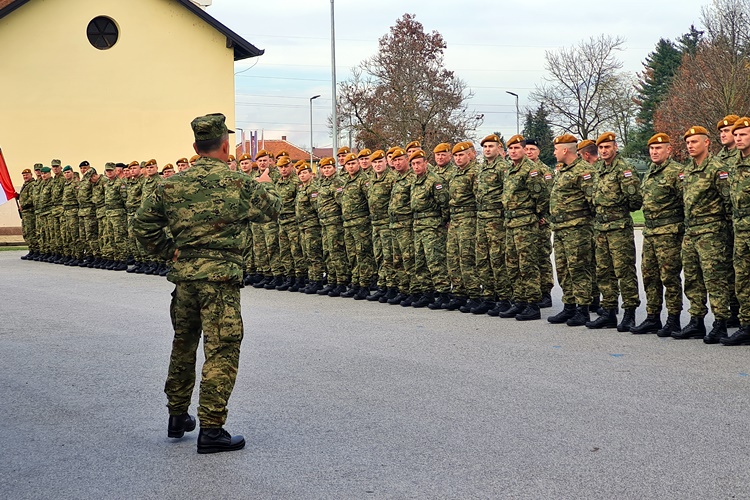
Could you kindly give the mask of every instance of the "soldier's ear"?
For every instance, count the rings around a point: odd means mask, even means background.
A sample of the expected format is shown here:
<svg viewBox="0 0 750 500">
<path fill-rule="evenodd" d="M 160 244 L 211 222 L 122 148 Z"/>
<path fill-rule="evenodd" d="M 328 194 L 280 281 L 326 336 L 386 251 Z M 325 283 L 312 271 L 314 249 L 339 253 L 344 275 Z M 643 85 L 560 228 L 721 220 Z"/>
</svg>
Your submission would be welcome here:
<svg viewBox="0 0 750 500">
<path fill-rule="evenodd" d="M 196 154 L 198 154 L 197 144 L 195 143 L 193 143 L 193 147 Z"/>
</svg>

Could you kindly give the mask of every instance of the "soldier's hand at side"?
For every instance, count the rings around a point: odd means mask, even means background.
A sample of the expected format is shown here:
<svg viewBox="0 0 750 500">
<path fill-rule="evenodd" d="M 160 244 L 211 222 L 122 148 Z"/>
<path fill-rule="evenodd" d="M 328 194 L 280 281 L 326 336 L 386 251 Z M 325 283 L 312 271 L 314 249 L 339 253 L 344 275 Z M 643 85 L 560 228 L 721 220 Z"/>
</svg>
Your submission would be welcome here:
<svg viewBox="0 0 750 500">
<path fill-rule="evenodd" d="M 269 170 L 271 170 L 267 167 L 263 172 L 256 180 L 261 183 L 272 182 L 272 181 L 269 175 Z"/>
<path fill-rule="evenodd" d="M 179 249 L 175 249 L 173 256 L 172 261 L 175 262 L 178 260 L 179 254 L 180 253 Z"/>
</svg>

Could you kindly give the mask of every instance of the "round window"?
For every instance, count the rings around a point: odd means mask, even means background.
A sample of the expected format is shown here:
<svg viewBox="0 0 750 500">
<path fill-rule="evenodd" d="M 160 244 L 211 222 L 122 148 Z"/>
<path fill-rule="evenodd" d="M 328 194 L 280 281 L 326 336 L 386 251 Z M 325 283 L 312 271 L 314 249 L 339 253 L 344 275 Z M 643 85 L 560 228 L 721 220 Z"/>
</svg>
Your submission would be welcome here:
<svg viewBox="0 0 750 500">
<path fill-rule="evenodd" d="M 90 43 L 97 49 L 104 50 L 111 48 L 117 42 L 119 33 L 118 28 L 113 20 L 104 16 L 99 16 L 90 21 L 87 27 L 87 36 Z"/>
</svg>

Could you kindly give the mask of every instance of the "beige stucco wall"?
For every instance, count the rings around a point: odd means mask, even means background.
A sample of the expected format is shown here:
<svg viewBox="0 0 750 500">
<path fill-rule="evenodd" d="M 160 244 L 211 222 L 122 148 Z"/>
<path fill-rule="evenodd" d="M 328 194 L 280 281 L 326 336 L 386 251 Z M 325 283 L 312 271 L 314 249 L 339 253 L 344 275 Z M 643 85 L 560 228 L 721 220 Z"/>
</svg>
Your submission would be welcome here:
<svg viewBox="0 0 750 500">
<path fill-rule="evenodd" d="M 32 0 L 0 20 L 0 144 L 16 189 L 22 185 L 21 171 L 37 162 L 48 165 L 53 157 L 75 167 L 85 159 L 98 168 L 108 161 L 126 162 L 156 158 L 160 166 L 193 154 L 190 122 L 195 116 L 211 112 L 224 112 L 230 126 L 234 123 L 234 75 L 233 50 L 226 48 L 226 38 L 174 0 Z M 119 26 L 120 36 L 116 45 L 108 50 L 98 50 L 89 44 L 85 31 L 90 20 L 99 15 L 111 17 Z M 0 206 L 0 227 L 20 226 L 13 201 Z"/>
</svg>

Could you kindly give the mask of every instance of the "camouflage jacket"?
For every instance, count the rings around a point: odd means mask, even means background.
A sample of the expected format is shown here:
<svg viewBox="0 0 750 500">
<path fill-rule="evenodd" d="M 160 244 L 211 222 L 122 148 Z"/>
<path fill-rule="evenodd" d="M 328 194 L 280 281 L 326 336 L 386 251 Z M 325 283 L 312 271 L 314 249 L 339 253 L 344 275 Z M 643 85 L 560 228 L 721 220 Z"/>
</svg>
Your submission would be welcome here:
<svg viewBox="0 0 750 500">
<path fill-rule="evenodd" d="M 380 177 L 373 175 L 370 178 L 370 184 L 368 192 L 368 203 L 370 214 L 370 218 L 373 226 L 385 225 L 389 224 L 389 218 L 388 209 L 390 201 L 392 189 L 395 181 L 395 177 L 391 170 L 385 170 Z"/>
<path fill-rule="evenodd" d="M 502 194 L 503 190 L 503 178 L 507 166 L 499 156 L 490 162 L 486 161 L 479 166 L 475 181 L 475 191 L 477 211 L 477 217 L 482 219 L 495 218 L 503 218 Z"/>
<path fill-rule="evenodd" d="M 142 182 L 141 189 L 141 206 L 144 202 L 149 196 L 151 196 L 158 186 L 161 178 L 157 175 L 150 177 L 145 177 Z"/>
<path fill-rule="evenodd" d="M 281 199 L 281 209 L 278 218 L 280 224 L 288 224 L 295 223 L 295 202 L 299 180 L 294 174 L 290 174 L 287 178 L 280 177 L 275 181 L 276 191 Z"/>
<path fill-rule="evenodd" d="M 71 181 L 66 181 L 64 185 L 63 196 L 62 201 L 64 210 L 71 210 L 75 209 L 77 215 L 78 207 L 78 200 L 77 193 L 80 186 L 80 182 L 75 180 L 75 177 Z"/>
<path fill-rule="evenodd" d="M 126 210 L 129 215 L 133 215 L 142 204 L 142 195 L 145 179 L 142 175 L 135 179 L 129 179 L 126 184 L 127 190 L 127 198 L 125 205 Z"/>
<path fill-rule="evenodd" d="M 444 186 L 444 182 L 440 176 L 433 172 L 428 171 L 420 176 L 415 176 L 411 189 L 411 197 L 410 204 L 413 215 L 413 226 L 415 229 L 424 228 L 434 228 L 445 225 L 449 220 L 449 196 L 448 189 Z"/>
<path fill-rule="evenodd" d="M 342 177 L 343 183 L 343 189 L 339 196 L 339 202 L 341 206 L 342 216 L 344 223 L 344 227 L 354 226 L 360 223 L 362 218 L 369 218 L 369 210 L 367 200 L 367 194 L 369 187 L 369 181 L 366 176 L 360 170 L 353 176 L 346 174 Z"/>
<path fill-rule="evenodd" d="M 91 182 L 91 178 L 94 174 L 96 170 L 90 169 L 82 176 L 77 193 L 77 199 L 79 207 L 79 216 L 87 216 L 91 214 L 91 209 L 95 207 L 93 200 L 93 190 L 94 186 Z"/>
<path fill-rule="evenodd" d="M 684 232 L 683 185 L 680 175 L 684 167 L 670 158 L 659 165 L 651 163 L 648 171 L 641 182 L 641 190 L 643 201 L 642 208 L 645 220 L 643 232 L 644 236 L 664 234 L 675 234 Z"/>
<path fill-rule="evenodd" d="M 743 158 L 740 156 L 739 160 L 735 165 L 730 180 L 730 193 L 732 205 L 733 225 L 735 231 L 741 231 L 745 232 L 750 231 L 750 157 Z"/>
<path fill-rule="evenodd" d="M 429 170 L 437 174 L 443 179 L 444 186 L 448 191 L 450 183 L 450 180 L 454 173 L 456 168 L 454 162 L 450 160 L 447 164 L 441 167 L 436 165 L 435 166 L 431 165 L 429 166 Z"/>
<path fill-rule="evenodd" d="M 22 211 L 32 213 L 34 210 L 34 193 L 36 185 L 35 186 L 36 181 L 33 179 L 25 182 L 24 183 L 19 193 L 18 200 L 20 207 Z"/>
<path fill-rule="evenodd" d="M 37 198 L 41 195 L 41 191 L 43 187 L 43 183 L 41 178 L 35 178 L 31 194 L 34 201 L 35 210 L 38 210 L 38 205 Z"/>
<path fill-rule="evenodd" d="M 698 166 L 692 158 L 683 171 L 683 194 L 686 230 L 687 234 L 695 235 L 719 231 L 726 225 L 732 212 L 730 193 L 729 174 L 727 166 L 720 161 L 716 156 L 709 154 L 707 158 Z"/>
<path fill-rule="evenodd" d="M 307 183 L 300 183 L 297 187 L 295 203 L 295 207 L 296 221 L 300 229 L 306 229 L 312 227 L 320 226 L 320 224 L 315 206 L 316 199 L 318 196 L 318 188 L 314 180 L 310 179 Z"/>
<path fill-rule="evenodd" d="M 104 201 L 106 212 L 115 211 L 125 211 L 125 205 L 126 191 L 124 188 L 124 181 L 120 178 L 116 178 L 109 180 L 104 186 Z"/>
<path fill-rule="evenodd" d="M 594 178 L 593 166 L 581 158 L 578 158 L 568 165 L 563 163 L 554 179 L 550 194 L 550 214 L 549 218 L 551 229 L 556 230 L 581 226 L 591 226 L 593 219 L 592 199 Z"/>
<path fill-rule="evenodd" d="M 103 173 L 99 178 L 97 182 L 93 184 L 92 193 L 92 202 L 96 208 L 96 214 L 97 218 L 103 218 L 106 212 L 105 201 L 105 187 L 109 180 Z"/>
<path fill-rule="evenodd" d="M 541 219 L 548 217 L 549 207 L 549 189 L 543 173 L 532 161 L 525 157 L 518 164 L 514 164 L 505 171 L 502 197 L 506 227 L 511 228 L 523 226 L 534 223 L 538 224 Z"/>
<path fill-rule="evenodd" d="M 52 209 L 52 196 L 53 178 L 40 181 L 38 195 L 36 196 L 34 201 L 35 205 L 35 215 L 47 215 L 51 213 Z"/>
<path fill-rule="evenodd" d="M 734 168 L 735 165 L 741 161 L 741 154 L 739 150 L 735 148 L 729 149 L 724 145 L 721 150 L 716 154 L 716 157 L 727 166 L 730 170 Z"/>
<path fill-rule="evenodd" d="M 63 209 L 62 199 L 65 182 L 65 177 L 61 174 L 50 179 L 50 200 L 49 202 L 51 206 L 52 214 L 57 216 L 62 215 Z"/>
<path fill-rule="evenodd" d="M 633 222 L 629 212 L 640 210 L 642 203 L 642 197 L 640 189 L 640 182 L 636 170 L 617 153 L 610 164 L 601 163 L 594 181 L 593 202 L 595 209 L 595 218 L 594 229 L 604 231 L 632 227 Z"/>
<path fill-rule="evenodd" d="M 243 274 L 243 241 L 252 208 L 256 209 L 271 219 L 275 219 L 280 211 L 281 201 L 275 191 L 241 173 L 229 170 L 224 162 L 215 158 L 200 157 L 191 168 L 165 179 L 158 184 L 153 194 L 144 200 L 133 221 L 133 231 L 138 240 L 148 252 L 162 260 L 171 260 L 178 252 L 168 276 L 169 281 L 175 282 L 196 280 L 241 282 Z M 165 228 L 169 229 L 170 236 L 165 232 Z"/>
<path fill-rule="evenodd" d="M 395 179 L 392 189 L 388 207 L 389 225 L 391 229 L 412 228 L 411 193 L 411 189 L 414 178 L 413 170 L 409 169 L 402 174 L 394 170 L 393 174 Z"/>
<path fill-rule="evenodd" d="M 341 209 L 338 199 L 343 190 L 343 184 L 340 177 L 336 174 L 328 178 L 323 177 L 317 181 L 314 192 L 310 195 L 314 201 L 314 205 L 318 215 L 318 218 L 322 226 L 342 224 Z"/>
<path fill-rule="evenodd" d="M 475 217 L 477 208 L 476 199 L 474 192 L 475 181 L 477 174 L 477 167 L 476 162 L 472 161 L 463 168 L 456 167 L 450 180 L 448 188 L 450 200 L 449 202 L 451 219 L 466 217 Z"/>
</svg>

